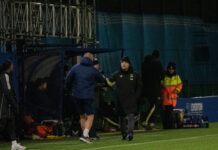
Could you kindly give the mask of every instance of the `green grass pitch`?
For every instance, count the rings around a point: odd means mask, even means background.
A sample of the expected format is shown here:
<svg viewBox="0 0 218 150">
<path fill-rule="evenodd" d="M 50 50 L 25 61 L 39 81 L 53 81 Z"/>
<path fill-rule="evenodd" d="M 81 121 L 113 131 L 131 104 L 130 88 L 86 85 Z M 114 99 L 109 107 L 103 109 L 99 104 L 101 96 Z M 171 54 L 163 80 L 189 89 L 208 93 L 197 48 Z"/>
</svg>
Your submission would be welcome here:
<svg viewBox="0 0 218 150">
<path fill-rule="evenodd" d="M 120 134 L 105 135 L 101 134 L 101 139 L 92 143 L 93 144 L 88 144 L 80 142 L 78 137 L 67 138 L 55 140 L 24 140 L 20 142 L 29 150 L 218 150 L 218 123 L 212 123 L 209 128 L 184 129 L 161 130 L 155 131 L 147 131 L 134 134 L 134 137 L 133 141 L 122 141 Z M 0 141 L 0 150 L 10 150 L 10 144 L 12 143 Z"/>
</svg>

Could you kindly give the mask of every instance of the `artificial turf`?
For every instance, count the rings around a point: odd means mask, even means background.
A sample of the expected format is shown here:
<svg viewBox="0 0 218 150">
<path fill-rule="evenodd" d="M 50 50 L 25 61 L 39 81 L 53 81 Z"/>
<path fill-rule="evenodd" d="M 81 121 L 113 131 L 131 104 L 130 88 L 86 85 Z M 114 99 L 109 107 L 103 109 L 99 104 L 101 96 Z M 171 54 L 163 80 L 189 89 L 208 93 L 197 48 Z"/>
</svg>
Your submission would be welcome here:
<svg viewBox="0 0 218 150">
<path fill-rule="evenodd" d="M 101 139 L 90 144 L 83 143 L 79 141 L 78 137 L 75 137 L 51 140 L 24 140 L 20 142 L 26 146 L 28 150 L 218 150 L 218 123 L 211 123 L 209 128 L 182 129 L 162 130 L 150 131 L 146 131 L 134 134 L 134 138 L 133 141 L 125 141 L 121 140 L 120 134 L 111 134 L 109 135 L 105 134 L 101 134 Z M 0 150 L 10 150 L 10 145 L 11 143 L 0 141 Z"/>
</svg>

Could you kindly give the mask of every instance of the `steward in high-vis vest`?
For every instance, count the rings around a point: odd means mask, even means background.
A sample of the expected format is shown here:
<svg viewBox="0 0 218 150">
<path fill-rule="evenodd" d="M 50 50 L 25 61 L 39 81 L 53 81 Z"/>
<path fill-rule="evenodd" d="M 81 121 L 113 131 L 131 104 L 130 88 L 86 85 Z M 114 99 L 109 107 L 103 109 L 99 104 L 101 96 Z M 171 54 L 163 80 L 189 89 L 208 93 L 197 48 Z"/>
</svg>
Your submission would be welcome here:
<svg viewBox="0 0 218 150">
<path fill-rule="evenodd" d="M 162 86 L 161 90 L 162 98 L 163 119 L 163 128 L 166 129 L 173 128 L 173 118 L 172 114 L 173 112 L 173 108 L 176 106 L 177 102 L 178 93 L 180 93 L 182 89 L 182 82 L 179 75 L 176 72 L 176 64 L 173 62 L 169 62 L 166 73 L 164 78 L 161 82 L 161 86 Z"/>
<path fill-rule="evenodd" d="M 141 95 L 142 83 L 138 73 L 134 71 L 131 65 L 129 57 L 128 58 L 127 56 L 122 58 L 121 62 L 121 66 L 120 70 L 114 73 L 111 77 L 112 78 L 107 79 L 107 82 L 109 86 L 113 83 L 114 81 L 116 85 L 117 111 L 120 118 L 120 124 L 122 136 L 122 139 L 131 141 L 133 138 L 133 132 L 135 121 L 134 117 L 138 110 L 138 101 Z"/>
</svg>

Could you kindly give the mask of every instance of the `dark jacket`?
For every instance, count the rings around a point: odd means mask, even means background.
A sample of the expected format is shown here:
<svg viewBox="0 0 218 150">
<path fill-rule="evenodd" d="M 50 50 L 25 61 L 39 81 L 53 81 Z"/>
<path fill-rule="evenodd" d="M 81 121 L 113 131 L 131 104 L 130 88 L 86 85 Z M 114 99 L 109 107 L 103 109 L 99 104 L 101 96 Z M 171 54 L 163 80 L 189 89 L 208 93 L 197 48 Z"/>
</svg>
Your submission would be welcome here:
<svg viewBox="0 0 218 150">
<path fill-rule="evenodd" d="M 150 56 L 151 58 L 148 56 L 146 61 L 145 59 L 142 65 L 142 73 L 143 89 L 143 93 L 145 97 L 160 97 L 161 89 L 161 84 L 160 82 L 163 77 L 164 73 L 163 68 L 160 62 L 160 61 L 153 59 L 152 56 Z"/>
<path fill-rule="evenodd" d="M 134 72 L 132 68 L 130 67 L 129 71 L 126 72 L 121 70 L 121 69 L 113 74 L 109 80 L 112 82 L 116 81 L 116 90 L 118 109 L 119 109 L 118 112 L 125 115 L 132 113 L 137 113 L 138 107 L 138 102 L 140 97 L 142 85 L 141 82 L 141 80 L 138 73 Z"/>
<path fill-rule="evenodd" d="M 13 117 L 17 112 L 17 108 L 15 100 L 16 99 L 15 96 L 12 85 L 10 79 L 10 75 L 6 73 L 2 73 L 1 75 L 0 73 L 0 119 L 7 119 Z"/>
<path fill-rule="evenodd" d="M 104 78 L 103 77 L 98 70 L 93 67 L 93 63 L 89 58 L 85 57 L 84 56 L 81 60 L 80 64 L 78 64 L 74 65 L 68 74 L 66 78 L 66 82 L 67 84 L 72 86 L 73 90 L 73 96 L 80 99 L 94 99 L 94 90 L 97 82 L 98 83 L 104 82 Z"/>
</svg>

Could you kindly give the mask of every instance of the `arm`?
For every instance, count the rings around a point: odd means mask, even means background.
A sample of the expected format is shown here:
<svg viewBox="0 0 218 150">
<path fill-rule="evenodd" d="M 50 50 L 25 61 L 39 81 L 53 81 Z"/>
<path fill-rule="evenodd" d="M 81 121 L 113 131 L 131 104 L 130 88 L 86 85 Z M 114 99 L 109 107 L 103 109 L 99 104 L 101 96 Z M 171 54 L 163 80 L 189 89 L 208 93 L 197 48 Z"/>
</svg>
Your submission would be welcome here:
<svg viewBox="0 0 218 150">
<path fill-rule="evenodd" d="M 143 84 L 142 86 L 142 81 L 138 73 L 136 73 L 136 97 L 138 101 L 141 96 L 142 88 Z"/>
<path fill-rule="evenodd" d="M 108 86 L 112 86 L 111 87 L 115 85 L 115 81 L 113 82 L 111 82 L 109 78 L 106 78 L 106 82 Z"/>
<path fill-rule="evenodd" d="M 163 80 L 165 75 L 165 72 L 161 63 L 159 61 L 158 65 L 159 64 L 160 78 L 160 80 Z"/>
<path fill-rule="evenodd" d="M 96 79 L 97 83 L 102 83 L 100 84 L 105 83 L 105 79 L 104 75 L 100 73 L 97 69 L 94 68 L 96 73 Z"/>
<path fill-rule="evenodd" d="M 65 81 L 66 87 L 68 87 L 68 88 L 72 86 L 72 84 L 74 77 L 74 68 L 72 68 L 67 75 Z"/>
<path fill-rule="evenodd" d="M 14 109 L 16 112 L 17 108 L 15 101 L 15 98 L 12 91 L 12 87 L 10 83 L 9 75 L 5 74 L 3 74 L 0 76 L 0 80 L 2 85 L 2 89 L 5 96 L 9 105 L 11 105 L 12 109 Z"/>
<path fill-rule="evenodd" d="M 179 75 L 177 75 L 177 85 L 175 91 L 176 93 L 180 93 L 182 89 L 183 85 Z"/>
<path fill-rule="evenodd" d="M 119 72 L 115 72 L 115 74 L 114 72 L 110 78 L 106 78 L 106 81 L 108 85 L 112 87 L 114 84 L 115 86 L 116 81 L 116 77 L 118 73 Z"/>
</svg>

